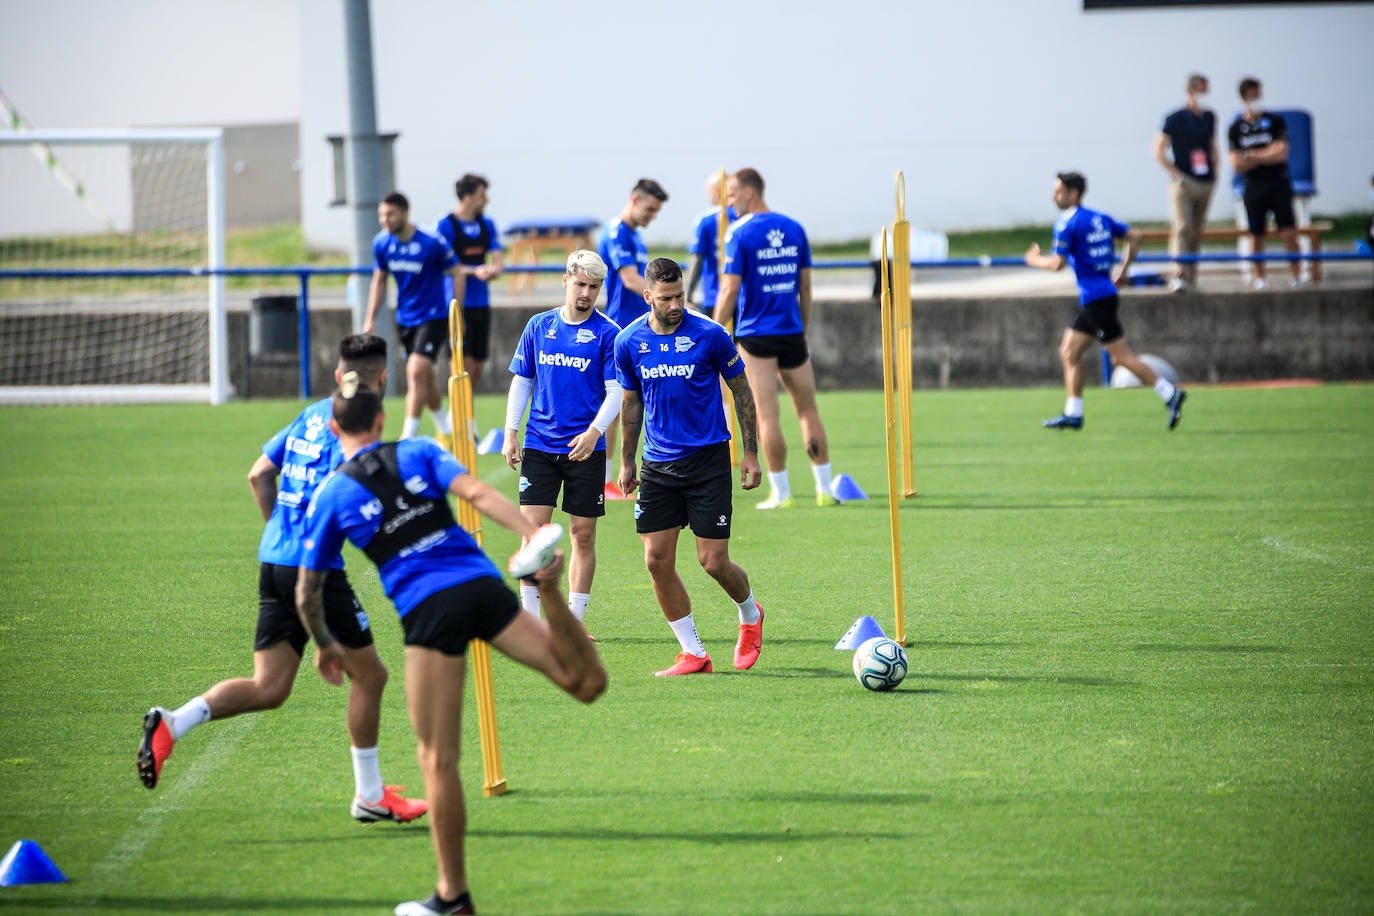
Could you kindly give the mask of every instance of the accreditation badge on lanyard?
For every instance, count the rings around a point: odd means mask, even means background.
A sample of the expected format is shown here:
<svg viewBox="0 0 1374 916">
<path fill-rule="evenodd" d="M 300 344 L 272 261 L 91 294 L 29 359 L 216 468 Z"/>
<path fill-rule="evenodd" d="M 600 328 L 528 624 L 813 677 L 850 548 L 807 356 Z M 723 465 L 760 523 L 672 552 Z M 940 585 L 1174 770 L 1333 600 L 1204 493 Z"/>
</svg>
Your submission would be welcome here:
<svg viewBox="0 0 1374 916">
<path fill-rule="evenodd" d="M 1202 149 L 1194 149 L 1191 153 L 1191 169 L 1193 174 L 1198 176 L 1207 174 L 1209 170 L 1208 165 L 1208 158 L 1206 150 Z"/>
</svg>

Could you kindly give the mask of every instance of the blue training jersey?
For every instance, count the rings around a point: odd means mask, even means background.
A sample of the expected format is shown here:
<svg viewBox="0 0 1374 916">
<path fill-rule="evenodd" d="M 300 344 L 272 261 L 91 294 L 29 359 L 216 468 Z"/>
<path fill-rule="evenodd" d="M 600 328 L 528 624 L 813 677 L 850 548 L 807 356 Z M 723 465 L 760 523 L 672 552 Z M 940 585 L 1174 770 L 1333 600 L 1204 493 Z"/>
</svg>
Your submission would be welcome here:
<svg viewBox="0 0 1374 916">
<path fill-rule="evenodd" d="M 1110 277 L 1115 258 L 1114 240 L 1125 235 L 1130 227 L 1126 224 L 1117 222 L 1108 215 L 1079 206 L 1068 212 L 1054 226 L 1054 253 L 1065 258 L 1073 268 L 1080 290 L 1080 306 L 1118 293 Z"/>
<path fill-rule="evenodd" d="M 409 328 L 433 320 L 448 320 L 448 305 L 443 280 L 446 272 L 459 263 L 452 249 L 446 241 L 417 229 L 408 241 L 403 242 L 394 235 L 384 230 L 374 236 L 373 247 L 375 266 L 395 277 L 397 284 L 397 322 Z"/>
<path fill-rule="evenodd" d="M 735 337 L 767 335 L 791 335 L 803 333 L 799 293 L 800 271 L 811 268 L 811 253 L 805 232 L 799 223 L 779 213 L 769 212 L 746 215 L 731 225 L 727 231 L 725 247 L 725 273 L 741 277 L 740 291 L 735 310 Z"/>
<path fill-rule="evenodd" d="M 606 315 L 623 328 L 635 319 L 648 312 L 648 306 L 641 295 L 626 290 L 619 273 L 622 267 L 633 266 L 641 277 L 645 274 L 648 261 L 648 250 L 639 232 L 617 218 L 604 226 L 599 237 L 597 251 L 609 269 L 605 284 L 607 298 Z"/>
<path fill-rule="evenodd" d="M 308 406 L 289 424 L 265 443 L 261 452 L 280 469 L 276 501 L 261 537 L 258 558 L 260 562 L 293 567 L 299 565 L 303 551 L 306 512 L 310 501 L 317 488 L 342 459 L 342 452 L 337 439 L 328 426 L 332 414 L 332 398 L 325 398 Z M 339 555 L 328 568 L 341 570 L 345 564 Z"/>
<path fill-rule="evenodd" d="M 432 594 L 481 577 L 501 578 L 498 570 L 466 530 L 456 524 L 387 560 L 378 570 L 385 594 L 393 601 L 401 618 Z M 383 519 L 381 504 L 369 489 L 345 474 L 333 473 L 317 488 L 307 513 L 302 565 L 311 570 L 332 569 L 346 539 L 362 550 L 377 533 Z M 446 501 L 450 483 L 468 470 L 432 439 L 420 437 L 397 442 L 397 462 L 407 491 L 426 498 Z M 376 448 L 379 443 L 366 447 L 363 452 Z"/>
<path fill-rule="evenodd" d="M 709 313 L 714 307 L 719 286 L 718 226 L 720 207 L 713 207 L 707 209 L 700 214 L 687 249 L 688 254 L 699 256 L 701 263 L 702 301 L 702 310 Z M 732 222 L 737 219 L 737 214 L 732 206 L 726 209 L 727 221 Z"/>
<path fill-rule="evenodd" d="M 593 310 L 588 318 L 577 324 L 566 323 L 558 308 L 535 315 L 527 322 L 509 367 L 511 373 L 534 381 L 525 440 L 525 447 L 554 454 L 568 454 L 572 438 L 586 431 L 605 399 L 605 382 L 615 378 L 614 341 L 621 328 L 599 311 Z M 606 449 L 604 436 L 598 439 L 596 450 Z"/>
<path fill-rule="evenodd" d="M 722 327 L 699 313 L 685 310 L 682 324 L 671 334 L 659 335 L 650 326 L 647 314 L 623 329 L 615 339 L 616 375 L 623 389 L 640 393 L 644 407 L 644 461 L 668 462 L 730 439 L 718 379 L 732 379 L 744 371 L 744 366 L 732 340 Z"/>
<path fill-rule="evenodd" d="M 437 236 L 448 242 L 461 264 L 476 265 L 484 264 L 487 253 L 503 250 L 496 224 L 492 219 L 483 215 L 472 221 L 459 220 L 451 214 L 445 214 L 437 220 L 435 228 Z M 464 279 L 464 308 L 482 308 L 490 306 L 490 283 L 468 273 Z M 445 273 L 443 280 L 445 303 L 453 298 L 453 279 Z M 483 238 L 484 227 L 486 231 L 485 245 Z M 455 222 L 458 226 L 455 236 Z"/>
</svg>

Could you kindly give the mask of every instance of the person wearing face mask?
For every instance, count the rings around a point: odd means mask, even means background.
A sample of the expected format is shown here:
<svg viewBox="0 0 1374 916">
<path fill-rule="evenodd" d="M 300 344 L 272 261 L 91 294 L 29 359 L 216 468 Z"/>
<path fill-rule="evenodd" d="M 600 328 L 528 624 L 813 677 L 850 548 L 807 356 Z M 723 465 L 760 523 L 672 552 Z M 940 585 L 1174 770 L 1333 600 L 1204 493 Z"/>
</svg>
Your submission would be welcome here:
<svg viewBox="0 0 1374 916">
<path fill-rule="evenodd" d="M 1186 85 L 1187 104 L 1166 117 L 1153 149 L 1154 159 L 1170 174 L 1171 231 L 1169 249 L 1171 255 L 1198 255 L 1214 188 L 1218 158 L 1215 113 L 1204 107 L 1210 84 L 1205 76 L 1195 73 L 1188 77 Z M 1170 291 L 1182 292 L 1196 285 L 1198 262 L 1178 263 L 1176 275 L 1169 282 Z"/>
<path fill-rule="evenodd" d="M 1251 76 L 1241 80 L 1238 91 L 1246 112 L 1230 126 L 1228 133 L 1230 163 L 1237 174 L 1245 178 L 1245 187 L 1243 200 L 1255 255 L 1263 255 L 1267 216 L 1271 213 L 1287 252 L 1296 256 L 1299 252 L 1292 198 L 1292 184 L 1288 166 L 1289 146 L 1287 126 L 1282 116 L 1264 110 L 1261 82 Z M 1257 259 L 1254 263 L 1254 289 L 1268 289 L 1265 261 Z M 1295 257 L 1290 261 L 1291 287 L 1300 286 L 1300 261 Z"/>
</svg>

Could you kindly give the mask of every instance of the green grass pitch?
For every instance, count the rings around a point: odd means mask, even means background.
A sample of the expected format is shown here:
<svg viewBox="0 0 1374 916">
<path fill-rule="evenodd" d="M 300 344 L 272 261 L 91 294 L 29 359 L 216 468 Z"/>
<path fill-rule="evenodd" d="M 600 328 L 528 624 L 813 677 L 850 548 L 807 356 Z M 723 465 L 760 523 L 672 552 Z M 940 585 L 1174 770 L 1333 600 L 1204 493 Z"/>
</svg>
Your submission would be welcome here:
<svg viewBox="0 0 1374 916">
<path fill-rule="evenodd" d="M 860 614 L 893 626 L 881 394 L 823 394 L 835 470 L 853 475 L 871 498 L 836 509 L 754 512 L 755 494 L 737 494 L 732 555 L 745 566 L 769 615 L 762 659 L 753 672 L 730 670 L 735 609 L 700 570 L 686 539 L 679 557 L 716 675 L 656 680 L 677 649 L 653 599 L 627 502 L 608 506 L 589 623 L 612 677 L 607 695 L 585 708 L 499 657 L 494 670 L 508 796 L 485 799 L 471 686 L 465 740 L 473 894 L 483 914 L 749 914 L 1371 912 L 1374 896 L 1374 385 L 1275 390 L 1194 389 L 1177 432 L 1151 391 L 1088 391 L 1086 430 L 1055 433 L 1038 428 L 1062 403 L 1057 390 L 916 392 L 917 497 L 900 505 L 911 674 L 892 694 L 863 691 L 834 644 Z M 341 692 L 305 669 L 284 709 L 208 724 L 182 740 L 153 793 L 140 786 L 133 761 L 142 713 L 152 704 L 175 706 L 223 678 L 250 673 L 260 521 L 244 478 L 262 443 L 300 407 L 283 401 L 204 406 L 0 410 L 0 853 L 19 838 L 36 840 L 72 880 L 68 884 L 0 888 L 0 912 L 377 914 L 432 889 L 434 867 L 426 824 L 360 826 L 347 815 L 352 786 Z M 400 627 L 364 557 L 350 552 L 349 567 L 391 669 L 380 746 L 386 780 L 422 789 L 403 701 Z M 795 490 L 811 489 L 794 419 L 784 407 Z M 496 455 L 479 458 L 478 474 L 511 494 L 515 477 Z M 502 560 L 515 546 L 508 532 L 487 530 L 488 548 Z M 498 424 L 505 400 L 479 399 L 483 429 Z M 399 430 L 400 402 L 393 400 L 388 432 Z"/>
</svg>

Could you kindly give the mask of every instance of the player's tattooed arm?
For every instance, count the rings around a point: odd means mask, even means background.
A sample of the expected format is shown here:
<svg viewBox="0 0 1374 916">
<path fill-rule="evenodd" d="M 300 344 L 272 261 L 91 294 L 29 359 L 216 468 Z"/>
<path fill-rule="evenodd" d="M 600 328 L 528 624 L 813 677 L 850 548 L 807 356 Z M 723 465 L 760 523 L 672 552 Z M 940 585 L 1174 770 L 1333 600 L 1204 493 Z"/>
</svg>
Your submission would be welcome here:
<svg viewBox="0 0 1374 916">
<path fill-rule="evenodd" d="M 631 464 L 635 463 L 642 431 L 644 412 L 643 402 L 639 392 L 626 390 L 623 396 L 620 414 L 622 436 L 621 447 L 622 464 Z"/>
<path fill-rule="evenodd" d="M 329 631 L 324 617 L 323 592 L 326 571 L 317 571 L 301 567 L 298 572 L 296 591 L 296 600 L 298 613 L 306 630 L 319 648 L 325 648 L 333 642 L 333 638 Z"/>
<path fill-rule="evenodd" d="M 726 381 L 732 393 L 740 427 L 741 441 L 741 449 L 758 454 L 757 416 L 755 401 L 746 376 L 742 373 Z"/>
</svg>

